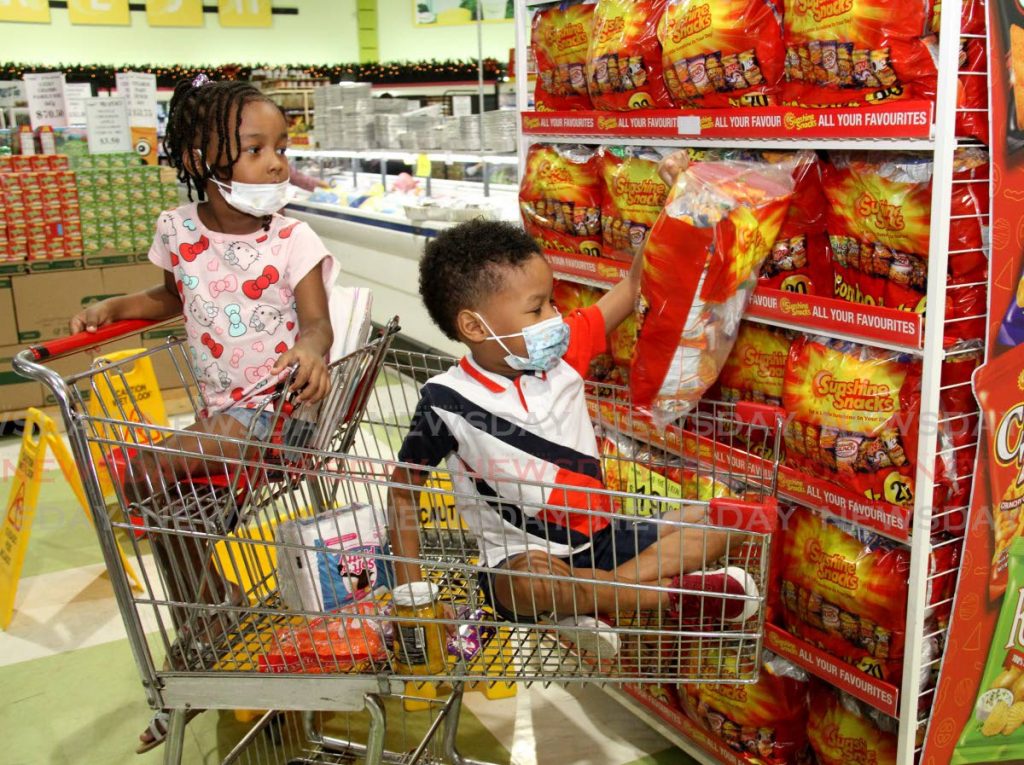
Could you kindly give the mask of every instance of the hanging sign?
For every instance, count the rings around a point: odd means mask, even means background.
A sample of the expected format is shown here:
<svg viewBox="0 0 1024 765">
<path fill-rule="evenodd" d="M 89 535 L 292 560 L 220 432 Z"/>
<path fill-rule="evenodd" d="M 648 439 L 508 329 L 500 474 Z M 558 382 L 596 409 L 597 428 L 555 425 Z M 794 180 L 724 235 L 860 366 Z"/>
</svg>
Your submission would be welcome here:
<svg viewBox="0 0 1024 765">
<path fill-rule="evenodd" d="M 71 126 L 78 126 L 85 125 L 86 120 L 85 101 L 93 97 L 92 89 L 90 83 L 64 83 L 64 94 L 67 124 Z"/>
<path fill-rule="evenodd" d="M 64 74 L 60 72 L 25 74 L 24 79 L 32 130 L 47 124 L 52 127 L 65 127 L 67 124 L 64 94 Z"/>
<path fill-rule="evenodd" d="M 218 0 L 218 15 L 221 26 L 226 27 L 268 27 L 272 26 L 271 0 Z"/>
<path fill-rule="evenodd" d="M 89 154 L 124 153 L 132 150 L 132 139 L 126 99 L 122 96 L 106 98 L 93 98 L 86 102 L 86 118 Z"/>
<path fill-rule="evenodd" d="M 127 98 L 131 131 L 131 139 L 134 150 L 147 164 L 157 165 L 157 132 L 156 75 L 138 72 L 120 72 L 115 75 L 118 94 Z"/>
<path fill-rule="evenodd" d="M 0 22 L 13 22 L 50 23 L 49 0 L 0 0 Z"/>
<path fill-rule="evenodd" d="M 202 0 L 146 0 L 146 14 L 148 25 L 155 27 L 200 27 L 204 25 Z"/>
<path fill-rule="evenodd" d="M 131 24 L 129 5 L 128 0 L 68 0 L 68 9 L 69 19 L 72 24 L 85 25 L 106 25 L 127 26 Z"/>
</svg>

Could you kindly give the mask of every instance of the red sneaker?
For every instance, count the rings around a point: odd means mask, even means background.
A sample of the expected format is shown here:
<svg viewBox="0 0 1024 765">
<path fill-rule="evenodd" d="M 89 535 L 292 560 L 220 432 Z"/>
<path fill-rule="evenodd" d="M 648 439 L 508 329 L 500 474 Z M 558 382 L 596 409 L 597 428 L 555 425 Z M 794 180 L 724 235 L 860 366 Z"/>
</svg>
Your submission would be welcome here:
<svg viewBox="0 0 1024 765">
<path fill-rule="evenodd" d="M 759 606 L 759 591 L 753 578 L 743 568 L 732 566 L 726 568 L 674 576 L 670 586 L 680 589 L 680 593 L 672 593 L 669 611 L 671 618 L 681 618 L 685 621 L 695 620 L 703 624 L 722 622 L 743 622 L 755 615 Z"/>
</svg>

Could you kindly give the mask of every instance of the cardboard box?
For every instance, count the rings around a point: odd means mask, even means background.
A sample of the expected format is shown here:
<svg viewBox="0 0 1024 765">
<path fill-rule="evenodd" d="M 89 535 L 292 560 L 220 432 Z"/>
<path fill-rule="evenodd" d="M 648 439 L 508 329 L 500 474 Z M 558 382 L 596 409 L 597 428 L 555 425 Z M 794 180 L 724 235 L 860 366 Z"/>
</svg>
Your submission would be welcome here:
<svg viewBox="0 0 1024 765">
<path fill-rule="evenodd" d="M 18 335 L 11 278 L 0 276 L 0 345 L 4 346 L 18 344 Z"/>
<path fill-rule="evenodd" d="M 13 371 L 11 364 L 14 356 L 23 349 L 23 345 L 0 346 L 0 410 L 18 416 L 27 408 L 41 405 L 43 398 L 41 385 L 21 377 Z"/>
<path fill-rule="evenodd" d="M 69 335 L 69 320 L 87 305 L 102 298 L 104 294 L 103 280 L 99 271 L 75 269 L 33 274 L 12 277 L 15 311 L 17 317 L 18 343 L 33 343 Z"/>
<path fill-rule="evenodd" d="M 129 294 L 150 288 L 163 282 L 164 273 L 161 269 L 148 262 L 133 265 L 105 267 L 100 270 L 103 280 L 103 293 L 109 296 Z"/>
</svg>

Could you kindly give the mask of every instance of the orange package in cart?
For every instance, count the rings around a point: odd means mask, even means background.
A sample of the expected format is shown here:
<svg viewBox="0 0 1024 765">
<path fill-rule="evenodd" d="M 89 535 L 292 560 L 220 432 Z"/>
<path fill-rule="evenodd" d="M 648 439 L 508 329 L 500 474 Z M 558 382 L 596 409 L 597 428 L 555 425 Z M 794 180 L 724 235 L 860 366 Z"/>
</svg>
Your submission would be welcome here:
<svg viewBox="0 0 1024 765">
<path fill-rule="evenodd" d="M 897 736 L 898 722 L 819 681 L 812 681 L 811 685 L 807 734 L 817 765 L 895 765 L 898 746 Z"/>
<path fill-rule="evenodd" d="M 533 19 L 531 43 L 537 60 L 537 81 L 535 91 L 535 108 L 539 111 L 584 110 L 593 108 L 587 87 L 586 68 L 592 33 L 595 7 L 591 1 L 566 6 L 562 5 L 535 12 Z"/>
<path fill-rule="evenodd" d="M 785 80 L 782 97 L 786 104 L 811 107 L 880 105 L 911 97 L 921 98 L 934 91 L 937 73 L 935 63 L 925 42 L 921 39 L 925 25 L 926 4 L 918 0 L 785 0 L 783 9 L 785 48 Z"/>
<path fill-rule="evenodd" d="M 775 7 L 765 0 L 669 0 L 658 26 L 658 38 L 661 42 L 665 81 L 676 104 L 684 108 L 714 108 L 776 105 L 778 101 L 777 89 L 782 76 L 783 52 L 780 26 Z"/>
<path fill-rule="evenodd" d="M 659 175 L 658 167 L 667 152 L 652 148 L 624 146 L 602 146 L 599 151 L 604 188 L 602 207 L 602 254 L 607 257 L 631 263 L 636 255 L 642 252 L 648 236 L 668 197 L 669 187 Z"/>
<path fill-rule="evenodd" d="M 594 15 L 594 24 L 590 49 L 587 61 L 587 80 L 592 103 L 597 109 L 622 111 L 651 108 L 671 108 L 673 104 L 665 85 L 662 69 L 661 49 L 656 33 L 658 22 L 665 6 L 666 0 L 598 0 Z"/>
<path fill-rule="evenodd" d="M 603 186 L 600 174 L 600 157 L 591 146 L 534 144 L 530 149 L 525 162 L 525 172 L 520 186 L 519 201 L 525 229 L 544 250 L 599 256 L 601 252 L 601 214 Z"/>
</svg>

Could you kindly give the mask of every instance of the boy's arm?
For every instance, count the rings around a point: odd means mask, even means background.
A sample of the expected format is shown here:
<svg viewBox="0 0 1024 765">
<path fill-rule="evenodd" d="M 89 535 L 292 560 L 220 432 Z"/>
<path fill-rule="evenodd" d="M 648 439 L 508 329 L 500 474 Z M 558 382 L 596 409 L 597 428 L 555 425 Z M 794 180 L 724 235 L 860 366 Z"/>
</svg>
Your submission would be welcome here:
<svg viewBox="0 0 1024 765">
<path fill-rule="evenodd" d="M 606 332 L 610 333 L 615 329 L 633 312 L 635 302 L 639 289 L 643 260 L 642 251 L 635 256 L 629 271 L 625 277 L 602 296 L 596 304 L 604 319 Z"/>
<path fill-rule="evenodd" d="M 163 283 L 142 291 L 112 298 L 94 304 L 79 313 L 71 319 L 70 328 L 73 335 L 84 331 L 93 332 L 100 327 L 113 322 L 129 319 L 138 319 L 159 321 L 182 314 L 182 304 L 172 271 L 165 271 Z"/>
<path fill-rule="evenodd" d="M 396 466 L 391 474 L 388 504 L 389 526 L 389 537 L 393 555 L 399 557 L 419 560 L 420 555 L 419 534 L 419 489 L 425 482 L 430 473 L 428 469 L 414 471 L 402 466 Z M 395 585 L 422 580 L 421 564 L 399 561 L 394 564 L 396 581 Z"/>
</svg>

